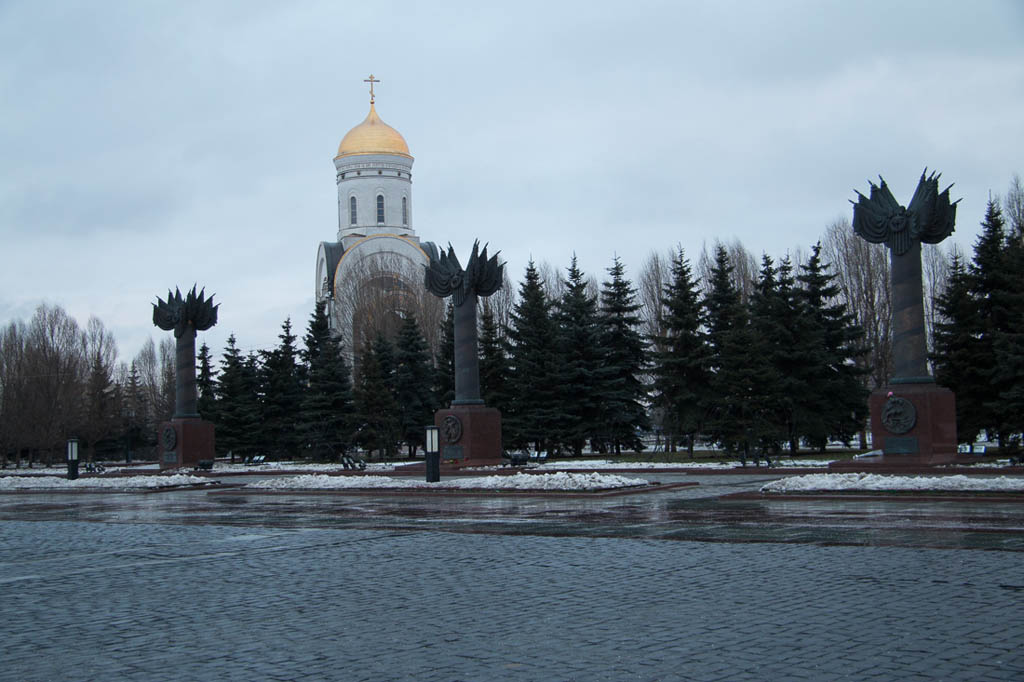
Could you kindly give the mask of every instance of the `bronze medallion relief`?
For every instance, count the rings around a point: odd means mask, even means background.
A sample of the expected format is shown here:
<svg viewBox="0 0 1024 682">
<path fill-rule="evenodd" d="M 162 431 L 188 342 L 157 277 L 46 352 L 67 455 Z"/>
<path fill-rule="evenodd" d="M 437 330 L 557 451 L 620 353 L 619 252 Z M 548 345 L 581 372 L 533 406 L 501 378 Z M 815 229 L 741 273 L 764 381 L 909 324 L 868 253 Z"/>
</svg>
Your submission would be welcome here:
<svg viewBox="0 0 1024 682">
<path fill-rule="evenodd" d="M 168 425 L 163 431 L 162 435 L 162 439 L 165 450 L 173 451 L 177 443 L 177 435 L 175 429 Z"/>
<path fill-rule="evenodd" d="M 889 397 L 882 409 L 881 420 L 884 427 L 892 433 L 901 434 L 910 431 L 916 423 L 916 409 L 910 401 L 899 397 Z"/>
<path fill-rule="evenodd" d="M 455 415 L 448 415 L 442 420 L 441 430 L 444 436 L 446 443 L 451 444 L 458 442 L 462 435 L 462 425 L 460 420 Z"/>
</svg>

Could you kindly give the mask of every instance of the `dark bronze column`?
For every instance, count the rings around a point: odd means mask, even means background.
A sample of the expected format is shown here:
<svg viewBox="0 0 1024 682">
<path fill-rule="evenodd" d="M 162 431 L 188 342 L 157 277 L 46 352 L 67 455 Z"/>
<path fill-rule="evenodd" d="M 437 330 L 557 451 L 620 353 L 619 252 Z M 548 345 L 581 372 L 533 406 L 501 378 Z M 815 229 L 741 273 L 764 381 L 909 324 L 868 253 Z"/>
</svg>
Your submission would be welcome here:
<svg viewBox="0 0 1024 682">
<path fill-rule="evenodd" d="M 501 287 L 503 280 L 503 265 L 498 262 L 497 255 L 488 258 L 486 245 L 481 252 L 476 241 L 467 266 L 463 269 L 450 244 L 447 253 L 439 250 L 429 241 L 425 245 L 430 261 L 425 270 L 424 283 L 427 290 L 438 297 L 451 297 L 454 310 L 454 368 L 455 396 L 450 406 L 436 411 L 434 420 L 441 436 L 440 455 L 443 460 L 461 465 L 496 465 L 502 462 L 501 415 L 497 409 L 485 406 L 480 394 L 479 365 L 477 350 L 477 319 L 476 314 L 478 297 L 491 295 Z"/>
<path fill-rule="evenodd" d="M 196 331 L 192 324 L 186 324 L 181 335 L 176 337 L 175 394 L 175 409 L 174 418 L 193 417 L 199 417 L 197 410 L 197 390 L 195 364 L 196 353 L 195 348 Z"/>
<path fill-rule="evenodd" d="M 890 251 L 890 272 L 893 301 L 892 323 L 893 335 L 893 372 L 888 384 L 874 389 L 869 399 L 873 445 L 884 453 L 879 464 L 891 467 L 949 463 L 955 459 L 957 446 L 955 396 L 948 388 L 938 386 L 928 371 L 921 261 L 921 243 L 937 244 L 954 231 L 956 203 L 949 200 L 949 189 L 939 192 L 937 175 L 923 173 L 909 205 L 905 208 L 896 201 L 882 178 L 879 185 L 871 184 L 869 197 L 860 194 L 854 205 L 853 227 L 856 234 L 871 243 L 884 243 Z"/>
<path fill-rule="evenodd" d="M 484 404 L 480 395 L 479 376 L 479 363 L 477 349 L 478 338 L 477 325 L 477 294 L 473 292 L 467 294 L 461 305 L 454 306 L 454 344 L 455 396 L 452 405 Z"/>
<path fill-rule="evenodd" d="M 218 306 L 213 303 L 213 296 L 207 299 L 204 292 L 197 293 L 195 285 L 185 298 L 177 288 L 173 294 L 169 291 L 166 301 L 159 298 L 153 306 L 153 324 L 164 330 L 173 331 L 176 342 L 175 361 L 175 410 L 170 422 L 161 423 L 158 439 L 161 448 L 160 469 L 205 465 L 208 469 L 212 465 L 215 455 L 215 425 L 201 419 L 197 411 L 196 354 L 195 347 L 196 333 L 210 328 L 217 323 Z"/>
<path fill-rule="evenodd" d="M 893 367 L 892 383 L 925 383 L 934 381 L 928 371 L 926 338 L 923 299 L 921 257 L 921 243 L 915 239 L 908 251 L 900 256 L 891 251 L 891 278 L 893 298 Z"/>
</svg>

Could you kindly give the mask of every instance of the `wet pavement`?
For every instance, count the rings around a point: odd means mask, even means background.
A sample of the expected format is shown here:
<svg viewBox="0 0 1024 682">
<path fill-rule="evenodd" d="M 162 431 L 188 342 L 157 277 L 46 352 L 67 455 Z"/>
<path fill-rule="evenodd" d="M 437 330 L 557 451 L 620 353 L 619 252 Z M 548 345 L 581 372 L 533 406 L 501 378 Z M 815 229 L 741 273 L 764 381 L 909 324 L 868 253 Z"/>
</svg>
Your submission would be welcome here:
<svg viewBox="0 0 1024 682">
<path fill-rule="evenodd" d="M 695 480 L 698 486 L 607 498 L 521 497 L 356 495 L 339 492 L 320 494 L 264 494 L 235 489 L 218 492 L 191 490 L 144 494 L 30 494 L 0 495 L 0 519 L 57 520 L 134 523 L 211 524 L 242 526 L 379 530 L 426 530 L 519 535 L 635 538 L 727 542 L 789 542 L 817 544 L 982 549 L 1024 551 L 1024 503 L 986 500 L 854 499 L 734 499 L 726 495 L 753 491 L 777 477 L 761 475 L 690 476 L 683 474 L 643 475 L 667 484 Z"/>
<path fill-rule="evenodd" d="M 1024 503 L 985 501 L 735 499 L 722 496 L 756 490 L 773 475 L 688 476 L 645 472 L 642 477 L 666 483 L 697 480 L 700 486 L 606 498 L 309 495 L 190 490 L 144 494 L 2 494 L 0 504 L 0 680 L 193 679 L 491 680 L 846 679 L 1024 679 L 1024 580 L 1020 569 L 1024 538 Z"/>
</svg>

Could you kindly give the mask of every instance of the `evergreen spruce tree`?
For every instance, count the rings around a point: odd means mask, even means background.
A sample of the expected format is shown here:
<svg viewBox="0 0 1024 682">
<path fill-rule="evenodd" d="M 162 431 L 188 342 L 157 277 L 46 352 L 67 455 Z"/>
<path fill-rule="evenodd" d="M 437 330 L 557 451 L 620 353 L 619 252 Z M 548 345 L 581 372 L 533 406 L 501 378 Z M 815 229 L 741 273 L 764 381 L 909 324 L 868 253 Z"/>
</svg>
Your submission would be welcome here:
<svg viewBox="0 0 1024 682">
<path fill-rule="evenodd" d="M 1004 256 L 1006 278 L 1001 295 L 997 296 L 996 304 L 1004 317 L 1005 327 L 997 332 L 993 345 L 996 363 L 996 369 L 992 376 L 993 384 L 998 392 L 998 398 L 990 403 L 989 407 L 995 410 L 1000 434 L 1004 434 L 1000 446 L 1019 451 L 1024 430 L 1024 357 L 1024 225 L 1017 224 L 1008 231 Z"/>
<path fill-rule="evenodd" d="M 479 362 L 481 397 L 487 405 L 506 412 L 508 403 L 508 379 L 510 367 L 501 336 L 488 300 L 484 299 L 482 306 L 479 342 Z"/>
<path fill-rule="evenodd" d="M 198 396 L 197 401 L 197 409 L 202 418 L 208 421 L 216 422 L 216 379 L 217 371 L 212 368 L 209 346 L 204 342 L 200 347 L 197 358 L 198 362 L 196 382 Z"/>
<path fill-rule="evenodd" d="M 673 256 L 671 266 L 671 280 L 665 287 L 663 299 L 665 336 L 660 338 L 655 353 L 654 378 L 655 402 L 663 412 L 663 425 L 669 449 L 674 451 L 677 444 L 685 442 L 689 456 L 693 456 L 694 443 L 704 421 L 704 398 L 710 388 L 709 351 L 706 336 L 702 328 L 703 310 L 689 263 L 681 247 Z"/>
<path fill-rule="evenodd" d="M 1024 342 L 1021 312 L 1024 308 L 1024 276 L 1020 267 L 1024 264 L 1019 232 L 1014 229 L 1008 230 L 998 200 L 989 200 L 981 233 L 977 241 L 970 270 L 972 293 L 978 312 L 977 344 L 970 360 L 985 378 L 985 385 L 978 395 L 983 422 L 989 437 L 997 437 L 1001 450 L 1009 450 L 1019 443 L 1022 416 L 1019 409 L 1021 390 L 1022 346 Z"/>
<path fill-rule="evenodd" d="M 602 398 L 599 391 L 605 369 L 602 348 L 602 329 L 596 299 L 587 292 L 587 283 L 573 255 L 563 287 L 564 292 L 553 315 L 558 329 L 556 349 L 555 375 L 549 379 L 555 386 L 557 399 L 552 436 L 553 440 L 568 447 L 574 456 L 580 456 L 588 439 L 601 432 Z"/>
<path fill-rule="evenodd" d="M 816 380 L 812 372 L 823 363 L 822 337 L 814 316 L 810 314 L 795 290 L 791 264 L 787 256 L 776 269 L 771 258 L 765 254 L 762 260 L 762 267 L 750 300 L 751 325 L 766 364 L 766 380 L 763 397 L 768 413 L 764 430 L 761 434 L 761 447 L 776 453 L 780 451 L 782 442 L 788 443 L 791 455 L 797 452 L 801 433 L 821 417 L 810 390 Z"/>
<path fill-rule="evenodd" d="M 864 370 L 858 368 L 856 361 L 865 351 L 862 344 L 863 332 L 847 309 L 846 305 L 838 300 L 839 288 L 835 281 L 835 275 L 828 273 L 829 265 L 821 262 L 821 242 L 812 247 L 812 253 L 797 279 L 801 283 L 800 295 L 810 317 L 810 325 L 820 330 L 822 342 L 821 364 L 816 366 L 817 358 L 808 358 L 807 367 L 814 379 L 813 384 L 808 386 L 808 397 L 813 396 L 810 404 L 815 405 L 823 420 L 821 428 L 811 424 L 804 435 L 813 446 L 823 452 L 830 438 L 849 442 L 861 427 L 867 416 L 867 390 L 863 383 Z"/>
<path fill-rule="evenodd" d="M 768 348 L 749 322 L 747 309 L 738 303 L 728 329 L 721 333 L 718 357 L 719 365 L 712 382 L 712 390 L 719 401 L 710 421 L 717 442 L 726 452 L 738 455 L 745 466 L 749 457 L 757 459 L 761 449 L 778 439 L 778 427 L 767 396 L 770 392 L 774 375 L 770 364 L 766 359 Z"/>
<path fill-rule="evenodd" d="M 96 353 L 93 357 L 88 358 L 88 371 L 85 387 L 83 423 L 79 427 L 79 431 L 85 436 L 87 457 L 88 462 L 95 461 L 98 448 L 113 434 L 118 425 L 117 411 L 119 400 L 118 392 L 112 378 L 110 369 L 104 362 L 100 354 Z"/>
<path fill-rule="evenodd" d="M 232 463 L 236 456 L 247 456 L 251 454 L 250 448 L 253 438 L 253 432 L 258 422 L 258 414 L 255 409 L 256 397 L 252 384 L 247 375 L 246 359 L 237 346 L 236 339 L 233 333 L 229 337 L 221 359 L 221 366 L 216 385 L 218 408 L 216 418 L 216 446 L 219 451 L 230 453 Z"/>
<path fill-rule="evenodd" d="M 434 368 L 434 390 L 435 394 L 434 403 L 441 408 L 448 407 L 455 398 L 454 381 L 454 308 L 450 299 L 447 303 L 445 317 L 442 323 L 439 353 L 435 359 Z"/>
<path fill-rule="evenodd" d="M 524 282 L 520 285 L 519 298 L 513 309 L 506 335 L 510 363 L 508 412 L 503 417 L 503 439 L 519 449 L 531 443 L 538 452 L 546 450 L 557 410 L 558 389 L 549 379 L 555 371 L 555 329 L 548 300 L 535 265 L 532 259 L 527 265 Z"/>
<path fill-rule="evenodd" d="M 980 338 L 978 308 L 970 290 L 971 283 L 966 267 L 958 253 L 954 253 L 950 267 L 950 273 L 946 288 L 938 297 L 937 304 L 940 320 L 935 324 L 934 337 L 934 352 L 931 357 L 936 382 L 952 390 L 956 394 L 957 435 L 960 442 L 973 443 L 985 425 L 982 409 L 987 393 L 987 379 L 982 369 L 975 366 L 971 361 Z"/>
<path fill-rule="evenodd" d="M 318 301 L 304 337 L 305 347 L 301 354 L 306 365 L 308 384 L 303 396 L 300 417 L 297 427 L 311 456 L 334 460 L 346 452 L 353 442 L 354 409 L 350 373 L 339 343 L 330 333 L 325 302 Z"/>
<path fill-rule="evenodd" d="M 790 301 L 786 298 L 779 281 L 779 272 L 770 256 L 763 253 L 761 267 L 748 303 L 750 330 L 756 343 L 756 348 L 764 351 L 758 354 L 761 366 L 758 378 L 762 383 L 761 408 L 764 412 L 763 424 L 758 430 L 759 447 L 767 452 L 778 453 L 788 434 L 787 424 L 794 413 L 794 398 L 800 393 L 799 376 L 784 376 L 783 372 L 789 368 L 785 361 L 795 341 L 795 330 L 790 324 L 793 320 L 789 313 Z"/>
<path fill-rule="evenodd" d="M 710 375 L 710 389 L 703 395 L 702 408 L 705 419 L 704 434 L 710 442 L 725 442 L 729 406 L 720 391 L 720 385 L 725 379 L 722 374 L 726 361 L 726 336 L 744 315 L 739 294 L 734 285 L 732 278 L 733 267 L 725 247 L 718 243 L 715 252 L 715 260 L 710 271 L 710 279 L 703 303 L 708 344 L 708 364 Z"/>
<path fill-rule="evenodd" d="M 734 269 L 730 261 L 727 250 L 723 244 L 716 244 L 715 259 L 710 272 L 710 280 L 707 293 L 703 301 L 703 306 L 706 312 L 705 322 L 711 353 L 711 366 L 713 371 L 718 367 L 723 335 L 732 327 L 733 321 L 740 313 L 740 295 L 733 283 L 732 274 Z"/>
<path fill-rule="evenodd" d="M 981 429 L 985 430 L 989 439 L 1001 439 L 998 429 L 998 419 L 989 404 L 993 394 L 998 395 L 990 384 L 996 369 L 996 360 L 994 343 L 1001 321 L 997 319 L 996 299 L 1003 287 L 1004 269 L 1003 249 L 1005 244 L 1005 222 L 998 202 L 990 197 L 986 209 L 986 213 L 981 225 L 982 231 L 975 243 L 972 261 L 968 268 L 970 292 L 976 308 L 976 325 L 973 330 L 975 341 L 971 346 L 970 356 L 965 359 L 977 373 L 979 383 L 966 387 L 963 397 L 957 393 L 957 401 L 966 401 L 965 412 L 977 416 Z"/>
<path fill-rule="evenodd" d="M 401 437 L 406 443 L 409 458 L 414 458 L 416 449 L 424 444 L 425 434 L 425 426 L 433 423 L 434 399 L 431 380 L 432 368 L 428 347 L 414 316 L 408 314 L 404 319 L 397 338 L 395 349 L 395 366 L 394 385 L 398 410 L 398 418 Z"/>
<path fill-rule="evenodd" d="M 636 451 L 644 449 L 639 433 L 650 430 L 650 423 L 646 412 L 647 392 L 641 377 L 645 369 L 647 343 L 640 332 L 639 305 L 636 300 L 636 291 L 624 275 L 624 267 L 617 256 L 608 271 L 612 279 L 602 282 L 601 297 L 601 318 L 602 324 L 601 345 L 604 357 L 604 378 L 599 387 L 602 393 L 603 407 L 601 421 L 604 439 L 618 455 L 624 447 Z"/>
<path fill-rule="evenodd" d="M 133 360 L 130 366 L 124 390 L 125 423 L 124 427 L 126 455 L 126 463 L 130 463 L 131 456 L 142 443 L 142 433 L 145 423 L 146 408 L 144 391 L 141 380 L 135 361 Z"/>
<path fill-rule="evenodd" d="M 243 399 L 242 406 L 248 426 L 243 433 L 240 455 L 247 457 L 258 455 L 264 455 L 272 451 L 274 434 L 267 429 L 266 412 L 265 371 L 256 352 L 250 351 L 244 359 L 242 375 L 243 391 L 242 395 Z"/>
<path fill-rule="evenodd" d="M 365 344 L 358 359 L 359 369 L 354 394 L 355 410 L 358 427 L 355 441 L 369 453 L 376 452 L 385 458 L 391 457 L 398 437 L 399 424 L 396 418 L 397 408 L 391 384 L 391 375 L 393 360 L 390 345 L 383 336 L 379 335 L 374 342 Z"/>
<path fill-rule="evenodd" d="M 292 332 L 290 319 L 286 319 L 282 326 L 279 346 L 271 351 L 263 351 L 261 380 L 263 397 L 263 435 L 272 453 L 279 458 L 293 458 L 298 455 L 301 438 L 296 428 L 304 389 L 303 378 L 297 360 L 296 337 Z"/>
</svg>

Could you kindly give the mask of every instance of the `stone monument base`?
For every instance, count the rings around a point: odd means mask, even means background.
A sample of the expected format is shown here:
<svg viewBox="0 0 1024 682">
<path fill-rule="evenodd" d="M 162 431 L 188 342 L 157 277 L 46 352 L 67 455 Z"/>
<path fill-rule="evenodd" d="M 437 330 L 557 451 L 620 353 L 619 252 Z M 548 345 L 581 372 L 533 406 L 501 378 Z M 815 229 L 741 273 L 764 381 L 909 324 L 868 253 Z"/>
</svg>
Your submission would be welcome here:
<svg viewBox="0 0 1024 682">
<path fill-rule="evenodd" d="M 956 408 L 954 394 L 951 390 L 932 383 L 892 383 L 871 393 L 869 401 L 873 447 L 883 451 L 883 456 L 877 459 L 879 464 L 887 467 L 932 465 L 953 463 L 957 456 Z M 913 406 L 915 415 L 911 429 L 896 433 L 883 422 L 883 410 L 890 399 L 890 391 L 893 398 L 906 400 Z"/>
<path fill-rule="evenodd" d="M 160 470 L 196 466 L 202 460 L 213 460 L 215 456 L 215 428 L 213 423 L 197 418 L 174 418 L 170 421 L 162 423 L 158 435 L 158 447 L 160 451 Z M 173 439 L 168 436 L 171 431 L 174 435 Z"/>
<path fill-rule="evenodd" d="M 453 405 L 446 409 L 438 410 L 435 414 L 435 424 L 440 430 L 441 461 L 460 466 L 482 466 L 502 464 L 501 414 L 498 409 L 488 407 L 482 405 Z"/>
</svg>

